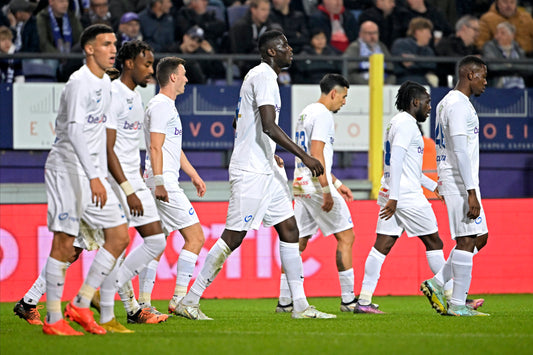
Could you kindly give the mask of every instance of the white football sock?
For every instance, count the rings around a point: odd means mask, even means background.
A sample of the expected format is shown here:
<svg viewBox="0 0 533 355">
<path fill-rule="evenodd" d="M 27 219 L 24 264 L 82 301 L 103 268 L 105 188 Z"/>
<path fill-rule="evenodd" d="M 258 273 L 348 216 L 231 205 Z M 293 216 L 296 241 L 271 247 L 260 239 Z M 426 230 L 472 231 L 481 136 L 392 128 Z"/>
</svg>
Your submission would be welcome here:
<svg viewBox="0 0 533 355">
<path fill-rule="evenodd" d="M 118 289 L 118 293 L 126 311 L 128 315 L 134 315 L 140 308 L 140 307 L 135 297 L 135 294 L 133 288 L 132 282 L 130 279 L 124 286 Z"/>
<path fill-rule="evenodd" d="M 101 286 L 104 280 L 114 268 L 117 259 L 108 251 L 105 248 L 101 247 L 98 251 L 92 263 L 85 280 L 73 302 L 76 307 L 87 308 L 90 306 L 90 302 L 97 288 Z"/>
<path fill-rule="evenodd" d="M 188 305 L 197 305 L 206 288 L 211 284 L 220 271 L 226 259 L 228 258 L 232 251 L 222 238 L 219 238 L 207 254 L 204 265 L 195 281 L 186 295 L 182 300 L 183 304 Z"/>
<path fill-rule="evenodd" d="M 473 253 L 462 250 L 455 250 L 453 254 L 452 266 L 454 279 L 453 292 L 450 302 L 455 305 L 465 305 L 466 300 L 471 281 L 471 275 L 473 264 Z"/>
<path fill-rule="evenodd" d="M 47 323 L 52 324 L 62 319 L 61 298 L 63 293 L 66 271 L 68 267 L 68 263 L 59 261 L 49 256 L 45 268 L 46 288 L 47 298 L 46 302 L 47 312 Z"/>
<path fill-rule="evenodd" d="M 35 306 L 37 305 L 39 301 L 46 291 L 46 275 L 45 277 L 46 269 L 46 264 L 42 269 L 38 277 L 35 281 L 32 286 L 23 297 L 23 301 L 27 304 Z"/>
<path fill-rule="evenodd" d="M 426 251 L 426 256 L 430 269 L 434 275 L 438 273 L 443 266 L 444 266 L 445 262 L 443 251 L 442 249 L 438 250 L 434 250 Z"/>
<path fill-rule="evenodd" d="M 117 275 L 117 287 L 120 287 L 135 276 L 139 274 L 145 268 L 148 263 L 159 255 L 164 251 L 166 244 L 166 240 L 165 235 L 161 233 L 143 238 L 143 243 L 142 243 L 130 253 L 122 264 Z"/>
<path fill-rule="evenodd" d="M 452 263 L 453 255 L 455 250 L 455 246 L 450 252 L 449 256 L 442 268 L 435 274 L 434 279 L 439 286 L 444 287 L 453 278 L 452 269 Z"/>
<path fill-rule="evenodd" d="M 354 275 L 353 268 L 343 271 L 338 272 L 341 290 L 341 297 L 343 303 L 347 303 L 351 302 L 355 299 L 354 290 Z"/>
<path fill-rule="evenodd" d="M 100 287 L 100 324 L 106 323 L 110 321 L 115 318 L 114 311 L 114 302 L 115 294 L 117 290 L 116 285 L 116 280 L 119 270 L 121 266 L 125 252 L 123 252 L 119 257 L 116 262 L 114 267 L 106 278 L 105 278 Z"/>
<path fill-rule="evenodd" d="M 303 266 L 299 251 L 299 243 L 289 243 L 280 241 L 280 257 L 282 265 L 286 275 L 293 301 L 294 312 L 302 312 L 309 307 L 305 294 L 303 286 L 304 279 L 303 270 Z"/>
<path fill-rule="evenodd" d="M 177 270 L 176 287 L 174 293 L 174 295 L 178 297 L 182 297 L 186 295 L 187 288 L 192 278 L 196 262 L 199 256 L 190 251 L 182 249 L 178 261 L 177 266 Z"/>
<path fill-rule="evenodd" d="M 282 305 L 288 305 L 292 302 L 292 298 L 291 294 L 286 275 L 285 273 L 282 273 L 280 277 L 280 287 L 279 304 Z"/>
<path fill-rule="evenodd" d="M 361 290 L 358 301 L 359 304 L 364 305 L 369 305 L 372 301 L 372 297 L 380 277 L 380 271 L 386 256 L 373 247 L 370 251 L 365 263 L 365 268 L 364 277 Z"/>
<path fill-rule="evenodd" d="M 139 298 L 138 302 L 142 305 L 143 308 L 151 306 L 151 296 L 155 283 L 157 271 L 158 263 L 160 263 L 156 260 L 151 260 L 148 264 L 139 274 Z"/>
</svg>

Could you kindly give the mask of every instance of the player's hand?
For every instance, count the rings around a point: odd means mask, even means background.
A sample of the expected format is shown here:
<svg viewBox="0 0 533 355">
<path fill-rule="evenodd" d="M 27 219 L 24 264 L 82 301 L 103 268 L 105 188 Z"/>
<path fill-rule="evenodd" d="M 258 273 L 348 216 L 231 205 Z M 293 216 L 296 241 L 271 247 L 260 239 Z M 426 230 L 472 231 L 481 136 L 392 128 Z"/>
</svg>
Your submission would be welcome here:
<svg viewBox="0 0 533 355">
<path fill-rule="evenodd" d="M 197 191 L 197 196 L 202 197 L 205 195 L 206 189 L 206 185 L 204 181 L 198 176 L 194 178 L 191 178 L 191 180 Z"/>
<path fill-rule="evenodd" d="M 107 193 L 105 188 L 100 179 L 101 178 L 94 178 L 90 180 L 90 185 L 92 197 L 92 203 L 95 203 L 96 206 L 102 208 L 105 206 L 107 199 Z"/>
<path fill-rule="evenodd" d="M 341 195 L 344 199 L 345 201 L 349 202 L 353 201 L 353 195 L 351 189 L 350 189 L 346 186 L 343 183 L 337 190 Z"/>
<path fill-rule="evenodd" d="M 328 212 L 332 210 L 334 203 L 331 193 L 323 193 L 323 203 L 321 207 L 323 211 Z"/>
<path fill-rule="evenodd" d="M 135 193 L 133 193 L 128 196 L 127 197 L 127 203 L 129 207 L 130 214 L 135 217 L 138 216 L 143 216 L 144 212 L 142 203 L 138 197 Z"/>
<path fill-rule="evenodd" d="M 305 154 L 302 158 L 302 162 L 309 168 L 313 175 L 313 177 L 316 177 L 322 175 L 324 171 L 324 169 L 320 161 L 309 155 Z"/>
<path fill-rule="evenodd" d="M 155 196 L 157 200 L 160 200 L 165 202 L 169 202 L 168 193 L 164 185 L 157 185 L 155 188 Z"/>
<path fill-rule="evenodd" d="M 438 187 L 436 187 L 434 191 L 433 191 L 438 199 L 443 202 L 445 202 L 444 198 L 439 192 Z"/>
<path fill-rule="evenodd" d="M 394 214 L 396 210 L 397 202 L 397 200 L 395 200 L 389 199 L 385 206 L 381 209 L 379 216 L 381 218 L 387 220 L 391 218 Z"/>
<path fill-rule="evenodd" d="M 476 219 L 480 214 L 481 206 L 478 200 L 476 195 L 475 190 L 468 190 L 468 200 L 469 210 L 467 214 L 467 217 L 471 219 Z"/>
<path fill-rule="evenodd" d="M 277 164 L 280 168 L 283 168 L 284 166 L 284 160 L 280 157 L 278 155 L 274 155 L 274 158 Z"/>
</svg>

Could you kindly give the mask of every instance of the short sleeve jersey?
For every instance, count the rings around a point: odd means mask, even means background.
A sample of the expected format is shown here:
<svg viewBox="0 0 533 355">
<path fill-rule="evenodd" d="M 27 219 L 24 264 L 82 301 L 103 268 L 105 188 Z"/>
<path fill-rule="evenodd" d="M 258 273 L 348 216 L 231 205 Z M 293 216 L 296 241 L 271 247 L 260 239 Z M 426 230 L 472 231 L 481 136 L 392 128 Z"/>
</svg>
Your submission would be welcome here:
<svg viewBox="0 0 533 355">
<path fill-rule="evenodd" d="M 150 132 L 165 134 L 165 140 L 162 147 L 163 161 L 163 175 L 165 183 L 165 188 L 169 191 L 174 191 L 179 190 L 179 181 L 180 161 L 182 149 L 182 123 L 174 101 L 164 94 L 159 93 L 150 100 L 147 106 L 144 118 L 144 128 L 147 150 L 145 165 L 145 177 L 147 186 L 154 187 L 152 166 L 151 165 L 149 148 L 150 146 Z"/>
<path fill-rule="evenodd" d="M 416 208 L 430 204 L 423 194 L 421 185 L 424 144 L 423 138 L 419 129 L 413 116 L 406 112 L 400 112 L 392 118 L 387 128 L 384 146 L 384 174 L 381 180 L 381 187 L 378 198 L 378 204 L 383 206 L 388 202 L 391 179 L 391 168 L 390 164 L 392 147 L 397 146 L 406 150 L 405 156 L 402 167 L 402 174 L 400 180 L 397 208 Z"/>
<path fill-rule="evenodd" d="M 322 103 L 312 103 L 304 108 L 297 120 L 295 136 L 295 142 L 306 152 L 310 155 L 311 141 L 320 141 L 325 143 L 323 152 L 325 163 L 325 172 L 329 185 L 332 181 L 331 172 L 333 160 L 333 145 L 335 137 L 335 132 L 333 116 L 331 112 Z M 321 187 L 318 178 L 313 177 L 312 172 L 302 162 L 300 158 L 295 157 L 295 165 L 293 189 L 294 194 L 304 193 L 304 194 L 321 192 Z"/>
<path fill-rule="evenodd" d="M 476 112 L 468 97 L 458 90 L 451 90 L 440 102 L 437 106 L 435 139 L 437 154 L 437 167 L 439 178 L 439 191 L 444 194 L 466 194 L 466 188 L 460 175 L 453 144 L 451 137 L 461 135 L 467 136 L 467 152 L 471 167 L 472 178 L 475 185 L 479 186 L 479 120 Z"/>
<path fill-rule="evenodd" d="M 270 105 L 274 106 L 276 114 L 275 122 L 278 123 L 281 104 L 279 89 L 277 82 L 277 75 L 273 69 L 266 63 L 263 63 L 251 69 L 247 74 L 244 80 L 241 88 L 237 111 L 237 125 L 234 143 L 234 149 L 230 163 L 230 168 L 248 171 L 263 174 L 272 174 L 274 166 L 274 157 L 276 144 L 267 135 L 263 133 L 261 117 L 259 111 L 259 106 Z"/>
<path fill-rule="evenodd" d="M 111 99 L 111 81 L 106 74 L 101 78 L 93 74 L 85 64 L 77 71 L 72 74 L 62 91 L 55 125 L 56 139 L 51 149 L 45 165 L 46 169 L 86 175 L 90 178 L 99 177 L 103 178 L 107 176 L 106 138 L 105 125 L 108 118 L 108 112 Z M 91 163 L 94 165 L 96 176 L 89 177 L 89 172 L 85 171 L 75 151 L 68 134 L 69 125 L 75 122 L 83 126 L 83 134 Z"/>
<path fill-rule="evenodd" d="M 138 92 L 129 88 L 120 80 L 116 80 L 111 83 L 112 91 L 112 101 L 108 119 L 106 123 L 106 128 L 116 130 L 116 139 L 114 149 L 123 171 L 127 178 L 139 175 L 140 163 L 140 153 L 139 148 L 144 119 L 144 111 L 141 97 Z"/>
</svg>

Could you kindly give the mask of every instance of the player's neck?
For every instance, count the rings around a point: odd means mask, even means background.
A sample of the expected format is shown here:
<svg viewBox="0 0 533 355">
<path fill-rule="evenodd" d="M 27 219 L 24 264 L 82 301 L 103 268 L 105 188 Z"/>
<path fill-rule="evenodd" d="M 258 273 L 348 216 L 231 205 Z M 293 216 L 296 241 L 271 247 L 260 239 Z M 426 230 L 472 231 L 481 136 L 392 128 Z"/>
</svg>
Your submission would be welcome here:
<svg viewBox="0 0 533 355">
<path fill-rule="evenodd" d="M 130 75 L 124 75 L 124 73 L 122 74 L 120 78 L 121 82 L 125 85 L 131 90 L 133 91 L 136 87 L 137 86 L 133 81 Z"/>
<path fill-rule="evenodd" d="M 100 78 L 104 78 L 103 77 L 105 73 L 105 69 L 104 69 L 95 62 L 91 57 L 87 57 L 86 64 L 89 69 L 91 72 L 91 73 Z"/>
<path fill-rule="evenodd" d="M 177 93 L 173 90 L 171 86 L 170 85 L 162 88 L 161 87 L 159 93 L 164 95 L 168 97 L 172 100 L 175 101 L 177 96 Z"/>
</svg>

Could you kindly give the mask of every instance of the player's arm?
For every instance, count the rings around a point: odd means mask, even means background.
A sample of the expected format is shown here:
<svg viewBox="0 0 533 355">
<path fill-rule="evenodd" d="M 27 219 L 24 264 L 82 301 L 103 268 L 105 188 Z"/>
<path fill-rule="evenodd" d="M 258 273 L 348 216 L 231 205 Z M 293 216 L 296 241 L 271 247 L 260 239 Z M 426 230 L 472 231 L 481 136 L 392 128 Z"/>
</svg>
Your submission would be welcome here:
<svg viewBox="0 0 533 355">
<path fill-rule="evenodd" d="M 333 208 L 334 202 L 331 193 L 329 184 L 325 173 L 317 177 L 322 188 L 323 198 L 323 203 L 321 207 L 323 211 L 328 212 Z M 310 152 L 311 156 L 315 158 L 325 167 L 325 161 L 323 152 L 325 144 L 325 142 L 318 140 L 312 140 L 310 146 Z"/>
<path fill-rule="evenodd" d="M 468 198 L 469 210 L 466 216 L 471 219 L 476 219 L 480 214 L 481 206 L 477 198 L 475 188 L 476 187 L 473 180 L 471 164 L 467 151 L 467 135 L 454 135 L 451 137 L 453 144 L 453 154 L 455 155 L 458 166 L 459 173 L 462 179 L 468 194 Z"/>
<path fill-rule="evenodd" d="M 189 161 L 182 149 L 180 161 L 181 165 L 181 169 L 191 178 L 191 181 L 197 190 L 197 194 L 200 198 L 204 196 L 206 191 L 206 184 Z"/>
<path fill-rule="evenodd" d="M 114 150 L 114 146 L 116 141 L 116 137 L 117 129 L 106 128 L 107 144 L 107 163 L 108 169 L 112 176 L 117 181 L 127 197 L 127 203 L 132 216 L 142 216 L 144 211 L 142 203 L 135 193 L 135 192 L 131 184 L 127 179 L 123 171 L 119 160 Z"/>
<path fill-rule="evenodd" d="M 389 199 L 384 207 L 380 210 L 380 218 L 387 220 L 391 218 L 395 213 L 399 196 L 400 188 L 400 182 L 403 168 L 403 164 L 407 151 L 404 147 L 397 145 L 393 144 L 391 149 L 390 168 L 390 174 Z"/>
<path fill-rule="evenodd" d="M 275 122 L 276 114 L 274 105 L 264 105 L 259 107 L 262 125 L 262 129 L 265 134 L 277 144 L 301 159 L 304 164 L 309 168 L 314 176 L 322 175 L 324 170 L 323 166 L 320 162 L 303 151 L 297 144 L 293 142 Z"/>
<path fill-rule="evenodd" d="M 168 193 L 164 185 L 163 174 L 163 153 L 162 149 L 165 138 L 165 134 L 156 132 L 150 132 L 150 144 L 149 148 L 150 154 L 150 160 L 155 183 L 155 195 L 156 199 L 161 200 L 165 202 L 169 202 Z"/>
<path fill-rule="evenodd" d="M 439 200 L 444 201 L 444 199 L 442 195 L 441 196 L 438 190 L 438 186 L 437 182 L 436 182 L 424 174 L 421 175 L 421 179 L 420 181 L 422 186 L 429 190 L 434 192 L 436 196 Z"/>
<path fill-rule="evenodd" d="M 334 186 L 344 199 L 344 200 L 348 202 L 353 201 L 353 195 L 351 190 L 347 186 L 343 184 L 341 180 L 337 178 L 332 174 L 331 173 L 332 178 L 332 182 Z"/>
</svg>

